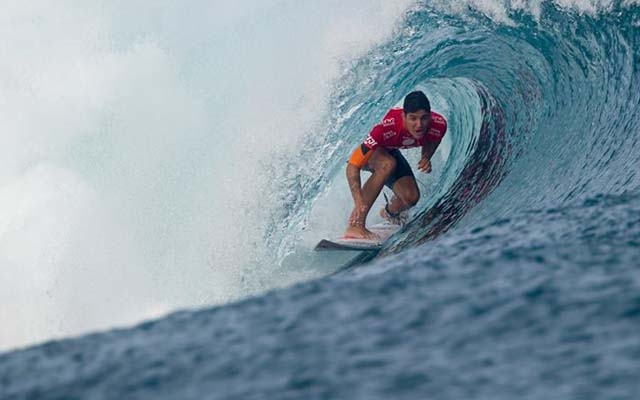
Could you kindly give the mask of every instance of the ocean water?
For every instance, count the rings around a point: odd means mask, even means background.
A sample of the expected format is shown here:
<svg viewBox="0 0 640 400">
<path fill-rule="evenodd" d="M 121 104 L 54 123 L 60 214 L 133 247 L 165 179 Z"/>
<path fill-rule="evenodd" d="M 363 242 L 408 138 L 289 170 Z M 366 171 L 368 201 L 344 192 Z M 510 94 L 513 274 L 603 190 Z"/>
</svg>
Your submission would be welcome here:
<svg viewBox="0 0 640 400">
<path fill-rule="evenodd" d="M 3 57 L 0 63 L 0 302 L 0 399 L 109 399 L 113 398 L 248 399 L 348 398 L 353 399 L 639 399 L 640 388 L 640 5 L 635 1 L 555 1 L 377 2 L 355 0 L 309 4 L 289 1 L 249 1 L 236 5 L 201 2 L 37 2 L 8 5 L 1 19 Z M 417 175 L 422 196 L 407 226 L 377 254 L 315 253 L 310 249 L 322 237 L 341 234 L 351 206 L 344 176 L 345 159 L 387 109 L 417 87 L 449 121 L 449 132 L 434 157 L 434 173 Z"/>
</svg>

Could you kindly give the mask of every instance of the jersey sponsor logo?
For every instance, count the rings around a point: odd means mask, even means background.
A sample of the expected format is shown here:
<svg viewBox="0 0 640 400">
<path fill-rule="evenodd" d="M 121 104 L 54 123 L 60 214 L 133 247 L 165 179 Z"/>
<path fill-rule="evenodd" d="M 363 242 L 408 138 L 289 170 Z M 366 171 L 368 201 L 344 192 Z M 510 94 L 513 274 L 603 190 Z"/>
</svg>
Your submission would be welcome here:
<svg viewBox="0 0 640 400">
<path fill-rule="evenodd" d="M 414 144 L 415 144 L 415 139 L 411 138 L 406 138 L 402 141 L 402 145 L 405 146 L 410 146 Z"/>
<path fill-rule="evenodd" d="M 363 143 L 365 145 L 370 148 L 377 146 L 378 143 L 377 142 L 373 137 L 369 135 L 365 140 Z"/>
<path fill-rule="evenodd" d="M 383 120 L 382 122 L 382 126 L 385 127 L 391 126 L 395 125 L 395 118 L 391 117 L 393 118 L 388 118 Z"/>
<path fill-rule="evenodd" d="M 386 140 L 387 140 L 395 136 L 396 134 L 396 132 L 394 131 L 388 131 L 383 133 L 383 139 Z"/>
<path fill-rule="evenodd" d="M 432 121 L 439 124 L 444 124 L 445 122 L 444 118 L 438 115 L 432 115 Z"/>
<path fill-rule="evenodd" d="M 442 138 L 444 135 L 442 131 L 435 129 L 429 129 L 428 133 L 431 137 L 432 136 L 439 138 Z"/>
</svg>

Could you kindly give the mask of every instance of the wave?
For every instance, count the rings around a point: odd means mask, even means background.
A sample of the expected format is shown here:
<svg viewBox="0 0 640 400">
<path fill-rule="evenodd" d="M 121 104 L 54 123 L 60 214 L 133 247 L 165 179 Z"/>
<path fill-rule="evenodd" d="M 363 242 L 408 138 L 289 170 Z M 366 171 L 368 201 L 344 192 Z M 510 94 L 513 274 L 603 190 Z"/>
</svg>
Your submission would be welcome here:
<svg viewBox="0 0 640 400">
<path fill-rule="evenodd" d="M 57 8 L 13 5 L 2 28 L 6 37 L 15 37 L 1 63 L 5 135 L 0 153 L 0 236 L 4 303 L 10 315 L 26 315 L 3 343 L 24 343 L 23 326 L 35 326 L 39 339 L 138 321 L 179 308 L 224 302 L 325 275 L 352 261 L 352 256 L 316 256 L 309 250 L 321 236 L 341 233 L 352 203 L 342 173 L 349 153 L 384 112 L 416 87 L 424 90 L 449 121 L 450 130 L 434 158 L 434 173 L 418 177 L 423 196 L 408 227 L 379 254 L 401 253 L 454 232 L 485 225 L 523 210 L 555 209 L 603 195 L 627 195 L 639 191 L 638 114 L 640 99 L 637 73 L 639 12 L 636 2 L 567 1 L 519 2 L 388 2 L 382 7 L 354 0 L 354 14 L 338 13 L 332 4 L 308 5 L 277 1 L 254 7 L 204 4 L 179 10 L 169 7 L 143 13 L 137 6 L 63 3 Z M 108 303 L 115 291 L 129 294 Z M 78 293 L 90 303 L 79 306 Z M 20 291 L 8 286 L 19 281 Z M 300 15 L 315 17 L 304 23 Z"/>
<path fill-rule="evenodd" d="M 67 124 L 74 129 L 40 138 L 40 123 L 7 119 L 29 137 L 29 147 L 0 147 L 6 167 L 0 173 L 0 259 L 10 267 L 0 269 L 2 315 L 12 322 L 0 345 L 24 343 L 25 327 L 47 333 L 32 340 L 113 325 L 124 308 L 140 318 L 146 305 L 166 305 L 165 311 L 212 298 L 228 300 L 305 280 L 310 281 L 213 309 L 180 312 L 135 327 L 67 340 L 0 355 L 2 391 L 12 397 L 61 396 L 185 397 L 261 398 L 267 393 L 292 397 L 406 398 L 483 396 L 513 399 L 527 393 L 535 397 L 637 397 L 637 383 L 629 368 L 640 362 L 637 350 L 640 225 L 640 78 L 640 9 L 635 1 L 470 1 L 466 2 L 392 3 L 393 13 L 373 13 L 356 32 L 366 37 L 352 52 L 346 43 L 356 35 L 337 27 L 357 28 L 359 20 L 341 7 L 279 2 L 255 11 L 227 9 L 241 21 L 255 17 L 262 29 L 229 23 L 200 37 L 216 7 L 168 11 L 148 20 L 117 18 L 125 27 L 115 34 L 94 23 L 85 32 L 107 37 L 99 68 L 86 57 L 72 58 L 85 83 L 98 83 L 87 97 L 81 84 L 64 99 L 82 118 L 51 101 L 53 115 L 37 100 L 58 99 L 57 73 L 35 67 L 6 85 L 22 96 L 4 103 L 42 117 L 55 133 Z M 362 259 L 336 254 L 315 255 L 310 249 L 319 236 L 341 231 L 352 202 L 342 175 L 347 156 L 384 112 L 415 88 L 425 90 L 451 127 L 434 158 L 434 173 L 418 177 L 423 196 L 408 226 L 371 262 L 325 279 L 318 279 Z M 51 66 L 70 66 L 61 59 L 86 48 L 71 40 L 71 51 L 52 54 Z M 385 25 L 385 36 L 371 33 L 372 19 Z M 259 118 L 253 120 L 237 104 L 249 104 Z M 155 34 L 153 40 L 137 35 L 139 26 Z M 74 21 L 85 21 L 85 13 L 63 13 Z M 247 56 L 237 47 L 258 40 Z M 255 33 L 278 33 L 275 44 Z M 137 135 L 149 119 L 155 131 Z M 155 94 L 159 103 L 148 106 L 147 93 Z M 140 88 L 143 99 L 121 88 Z M 216 71 L 221 55 L 231 64 Z M 386 19 L 402 8 L 403 20 Z M 211 263 L 201 262 L 208 250 L 214 252 Z M 155 32 L 159 20 L 173 27 Z M 324 20 L 337 23 L 322 30 Z"/>
<path fill-rule="evenodd" d="M 372 50 L 358 61 L 348 65 L 348 72 L 338 81 L 324 134 L 309 143 L 310 150 L 290 165 L 275 180 L 284 206 L 272 221 L 273 229 L 266 235 L 280 259 L 295 248 L 301 230 L 306 229 L 313 204 L 324 193 L 335 185 L 344 186 L 343 166 L 349 152 L 387 108 L 398 103 L 407 92 L 416 88 L 423 89 L 432 99 L 434 109 L 442 112 L 449 121 L 449 134 L 437 177 L 418 177 L 426 198 L 416 207 L 411 224 L 381 252 L 381 256 L 400 251 L 437 237 L 452 228 L 531 208 L 557 207 L 598 194 L 636 192 L 639 185 L 637 141 L 638 122 L 635 116 L 639 106 L 637 36 L 638 10 L 633 4 L 613 4 L 608 7 L 580 4 L 569 10 L 557 3 L 543 2 L 527 12 L 515 7 L 499 13 L 469 8 L 462 12 L 438 5 L 417 7 L 408 14 L 403 27 L 394 40 Z M 347 196 L 347 205 L 334 205 L 344 210 L 337 221 L 345 221 L 349 202 Z"/>
</svg>

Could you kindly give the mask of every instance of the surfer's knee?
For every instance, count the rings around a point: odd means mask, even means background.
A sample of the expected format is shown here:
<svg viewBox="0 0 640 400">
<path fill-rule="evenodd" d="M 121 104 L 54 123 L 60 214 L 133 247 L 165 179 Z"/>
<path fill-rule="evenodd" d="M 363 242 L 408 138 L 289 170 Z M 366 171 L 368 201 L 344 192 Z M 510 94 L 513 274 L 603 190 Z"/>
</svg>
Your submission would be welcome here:
<svg viewBox="0 0 640 400">
<path fill-rule="evenodd" d="M 420 194 L 419 190 L 415 189 L 416 190 L 409 190 L 405 195 L 403 199 L 405 203 L 406 203 L 408 207 L 412 207 L 416 205 L 418 202 L 420 198 Z"/>
<path fill-rule="evenodd" d="M 413 176 L 405 176 L 398 179 L 394 184 L 392 189 L 395 195 L 401 200 L 403 208 L 408 208 L 412 207 L 417 204 L 420 198 L 420 192 Z"/>
<path fill-rule="evenodd" d="M 420 193 L 416 190 L 406 190 L 395 193 L 400 200 L 402 205 L 402 209 L 406 209 L 410 208 L 414 206 L 418 203 L 420 197 Z"/>
</svg>

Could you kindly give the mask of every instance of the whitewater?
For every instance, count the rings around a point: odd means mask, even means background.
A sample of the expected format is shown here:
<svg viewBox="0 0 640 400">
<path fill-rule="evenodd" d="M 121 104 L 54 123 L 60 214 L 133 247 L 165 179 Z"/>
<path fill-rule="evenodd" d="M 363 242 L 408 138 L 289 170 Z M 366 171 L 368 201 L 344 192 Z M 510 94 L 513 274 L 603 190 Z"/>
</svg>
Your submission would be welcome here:
<svg viewBox="0 0 640 400">
<path fill-rule="evenodd" d="M 600 0 L 419 2 L 413 1 L 328 1 L 316 4 L 290 1 L 203 2 L 39 1 L 23 4 L 10 1 L 0 19 L 0 292 L 0 398 L 522 398 L 639 398 L 640 333 L 640 78 L 640 5 L 635 1 Z M 434 110 L 446 116 L 450 130 L 433 158 L 433 174 L 416 173 L 422 195 L 407 226 L 376 254 L 312 252 L 318 239 L 342 233 L 352 205 L 344 174 L 346 159 L 377 121 L 410 91 L 418 89 L 428 94 Z M 414 165 L 420 157 L 418 150 L 404 153 Z"/>
</svg>

